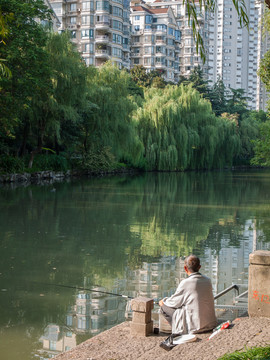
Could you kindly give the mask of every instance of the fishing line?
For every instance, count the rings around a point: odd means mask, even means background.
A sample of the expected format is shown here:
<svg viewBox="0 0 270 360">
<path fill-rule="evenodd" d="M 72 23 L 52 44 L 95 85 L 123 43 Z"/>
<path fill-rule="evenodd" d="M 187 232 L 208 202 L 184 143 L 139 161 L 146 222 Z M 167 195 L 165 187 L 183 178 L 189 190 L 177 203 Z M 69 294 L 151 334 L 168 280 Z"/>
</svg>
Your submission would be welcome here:
<svg viewBox="0 0 270 360">
<path fill-rule="evenodd" d="M 128 299 L 134 299 L 134 298 L 127 295 L 125 295 L 109 292 L 105 291 L 97 290 L 92 289 L 83 287 L 73 286 L 58 284 L 43 283 L 35 282 L 38 284 L 50 286 L 54 286 L 66 288 L 74 289 L 78 290 L 94 292 L 98 293 L 102 293 L 103 294 L 116 296 Z"/>
</svg>

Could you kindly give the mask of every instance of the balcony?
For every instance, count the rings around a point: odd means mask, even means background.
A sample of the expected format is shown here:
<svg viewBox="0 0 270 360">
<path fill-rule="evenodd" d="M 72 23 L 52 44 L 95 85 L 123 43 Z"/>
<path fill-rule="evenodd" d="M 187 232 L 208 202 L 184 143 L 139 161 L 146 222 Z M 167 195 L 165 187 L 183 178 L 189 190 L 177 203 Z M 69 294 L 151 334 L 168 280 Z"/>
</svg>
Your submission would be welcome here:
<svg viewBox="0 0 270 360">
<path fill-rule="evenodd" d="M 131 56 L 134 57 L 138 57 L 142 56 L 142 53 L 140 52 L 131 52 Z"/>
<path fill-rule="evenodd" d="M 110 22 L 108 21 L 97 21 L 96 24 L 96 29 L 103 30 L 108 30 L 110 27 Z"/>
<path fill-rule="evenodd" d="M 167 34 L 167 29 L 156 29 L 155 33 L 157 34 L 155 35 L 163 34 Z"/>
<path fill-rule="evenodd" d="M 155 66 L 157 67 L 155 68 L 161 69 L 165 69 L 166 67 L 166 65 L 165 64 L 160 62 L 156 62 Z"/>
<path fill-rule="evenodd" d="M 96 35 L 96 38 L 95 39 L 96 43 L 101 44 L 106 44 L 110 41 L 109 36 L 105 35 Z"/>
<path fill-rule="evenodd" d="M 156 44 L 166 44 L 166 39 L 156 39 Z"/>
<path fill-rule="evenodd" d="M 130 45 L 126 44 L 123 44 L 123 51 L 126 52 L 130 52 Z"/>
<path fill-rule="evenodd" d="M 96 9 L 95 13 L 96 11 L 96 14 L 100 15 L 103 14 L 109 14 L 110 10 L 109 12 L 109 9 Z"/>
<path fill-rule="evenodd" d="M 103 58 L 108 59 L 109 57 L 109 53 L 107 49 L 97 49 L 95 52 L 95 56 L 98 58 Z"/>
<path fill-rule="evenodd" d="M 156 51 L 156 56 L 159 57 L 164 57 L 167 55 L 159 51 Z"/>
<path fill-rule="evenodd" d="M 74 30 L 78 28 L 79 26 L 80 28 L 80 25 L 75 23 L 76 24 L 68 24 L 68 29 L 70 30 Z"/>
</svg>

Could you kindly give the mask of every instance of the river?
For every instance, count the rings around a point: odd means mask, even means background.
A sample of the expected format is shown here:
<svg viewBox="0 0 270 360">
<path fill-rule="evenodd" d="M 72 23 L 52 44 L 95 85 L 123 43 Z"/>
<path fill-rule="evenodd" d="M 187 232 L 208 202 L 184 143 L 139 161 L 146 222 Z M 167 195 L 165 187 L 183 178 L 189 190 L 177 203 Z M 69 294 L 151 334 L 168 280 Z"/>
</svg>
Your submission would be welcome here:
<svg viewBox="0 0 270 360">
<path fill-rule="evenodd" d="M 23 186 L 0 186 L 0 339 L 0 357 L 6 360 L 48 359 L 61 352 L 69 349 L 92 336 L 125 320 L 128 313 L 127 301 L 121 297 L 77 289 L 79 287 L 132 296 L 142 295 L 158 299 L 172 293 L 184 275 L 183 258 L 193 252 L 201 257 L 202 272 L 211 278 L 215 294 L 235 282 L 247 288 L 249 255 L 254 249 L 270 249 L 270 170 L 231 172 L 148 173 L 144 174 L 74 180 L 60 183 Z M 220 302 L 230 302 L 233 295 L 229 295 Z"/>
</svg>

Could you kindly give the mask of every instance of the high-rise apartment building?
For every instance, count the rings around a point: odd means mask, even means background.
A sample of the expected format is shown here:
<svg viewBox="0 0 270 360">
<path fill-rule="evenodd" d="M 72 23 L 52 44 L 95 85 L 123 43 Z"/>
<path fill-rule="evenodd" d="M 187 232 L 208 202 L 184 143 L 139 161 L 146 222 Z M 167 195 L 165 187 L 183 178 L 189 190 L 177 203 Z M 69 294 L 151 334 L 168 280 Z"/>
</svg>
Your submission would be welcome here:
<svg viewBox="0 0 270 360">
<path fill-rule="evenodd" d="M 161 9 L 168 8 L 172 9 L 178 26 L 181 34 L 180 53 L 180 66 L 179 70 L 181 75 L 188 77 L 192 71 L 194 67 L 199 66 L 201 67 L 203 71 L 207 77 L 208 69 L 208 51 L 206 51 L 205 58 L 205 62 L 197 53 L 196 48 L 196 44 L 194 40 L 191 19 L 190 21 L 189 17 L 186 4 L 184 4 L 182 0 L 147 0 L 147 4 L 156 10 Z M 201 12 L 199 8 L 199 1 L 196 12 L 197 11 L 198 26 L 198 30 L 203 40 L 205 49 L 208 50 L 209 32 L 208 24 L 209 22 L 209 17 L 207 12 L 203 11 Z"/>
<path fill-rule="evenodd" d="M 209 80 L 215 83 L 220 76 L 226 87 L 230 87 L 234 89 L 242 88 L 250 99 L 248 102 L 249 107 L 253 109 L 265 108 L 263 97 L 264 92 L 257 74 L 259 63 L 265 52 L 267 45 L 261 34 L 261 20 L 264 13 L 262 0 L 252 0 L 246 2 L 247 12 L 250 22 L 249 31 L 245 28 L 241 28 L 238 20 L 238 16 L 231 0 L 217 0 L 216 14 L 209 20 Z"/>
<path fill-rule="evenodd" d="M 142 3 L 139 5 L 131 6 L 131 12 L 130 16 L 131 22 L 131 66 L 141 65 L 149 71 L 154 70 L 159 70 L 166 81 L 170 81 L 174 83 L 178 82 L 180 73 L 179 69 L 180 37 L 180 31 L 176 22 L 172 8 L 166 8 L 154 9 Z"/>
<path fill-rule="evenodd" d="M 99 1 L 89 0 L 50 0 L 51 5 L 61 22 L 60 30 L 71 30 L 72 41 L 76 44 L 84 59 L 87 65 L 99 66 L 110 60 L 120 68 L 124 67 L 129 68 L 130 61 L 129 57 L 130 53 L 129 9 L 129 4 L 123 0 L 103 0 Z"/>
</svg>

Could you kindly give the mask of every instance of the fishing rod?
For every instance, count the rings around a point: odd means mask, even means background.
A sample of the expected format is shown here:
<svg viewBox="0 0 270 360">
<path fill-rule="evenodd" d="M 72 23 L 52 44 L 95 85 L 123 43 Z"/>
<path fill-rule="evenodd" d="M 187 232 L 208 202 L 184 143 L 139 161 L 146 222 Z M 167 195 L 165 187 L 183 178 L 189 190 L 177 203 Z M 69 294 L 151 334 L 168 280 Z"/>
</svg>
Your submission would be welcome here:
<svg viewBox="0 0 270 360">
<path fill-rule="evenodd" d="M 115 293 L 105 291 L 97 290 L 92 289 L 83 287 L 73 286 L 59 284 L 41 283 L 37 283 L 40 284 L 49 286 L 53 286 L 67 288 L 79 290 L 84 290 L 92 292 L 101 293 L 103 294 L 116 296 L 128 299 L 134 299 L 134 298 L 129 296 Z"/>
</svg>

